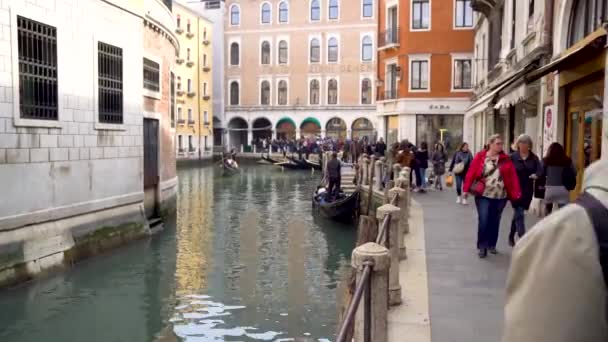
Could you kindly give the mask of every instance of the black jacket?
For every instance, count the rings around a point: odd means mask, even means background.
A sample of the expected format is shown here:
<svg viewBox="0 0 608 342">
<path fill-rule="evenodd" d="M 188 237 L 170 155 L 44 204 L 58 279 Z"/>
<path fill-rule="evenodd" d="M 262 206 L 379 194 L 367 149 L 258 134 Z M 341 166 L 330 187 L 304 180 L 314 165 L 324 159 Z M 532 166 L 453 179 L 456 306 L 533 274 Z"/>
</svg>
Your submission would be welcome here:
<svg viewBox="0 0 608 342">
<path fill-rule="evenodd" d="M 333 179 L 337 179 L 341 178 L 341 164 L 339 160 L 335 159 L 331 159 L 327 164 L 327 170 L 328 178 Z"/>
<path fill-rule="evenodd" d="M 428 168 L 428 164 L 429 154 L 427 150 L 417 150 L 415 153 L 416 167 L 423 169 L 427 169 Z"/>
<path fill-rule="evenodd" d="M 518 152 L 513 152 L 510 156 L 516 170 L 522 194 L 519 200 L 512 202 L 513 206 L 518 207 L 522 207 L 528 210 L 534 194 L 534 180 L 529 177 L 534 174 L 540 177 L 542 173 L 542 166 L 537 156 L 531 152 L 526 160 L 523 159 Z"/>
</svg>

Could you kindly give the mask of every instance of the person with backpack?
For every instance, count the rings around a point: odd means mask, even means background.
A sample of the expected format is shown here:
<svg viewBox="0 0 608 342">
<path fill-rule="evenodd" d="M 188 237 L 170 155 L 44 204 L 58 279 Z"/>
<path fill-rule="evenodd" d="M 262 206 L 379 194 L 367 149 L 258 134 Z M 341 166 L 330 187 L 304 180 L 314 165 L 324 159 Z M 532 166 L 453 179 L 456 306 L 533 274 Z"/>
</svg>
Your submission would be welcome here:
<svg viewBox="0 0 608 342">
<path fill-rule="evenodd" d="M 541 175 L 542 180 L 545 184 L 545 189 L 544 200 L 546 204 L 546 215 L 550 214 L 555 203 L 559 209 L 569 203 L 570 199 L 570 192 L 576 188 L 576 171 L 573 166 L 572 161 L 567 155 L 562 145 L 554 141 L 549 147 L 546 155 L 543 160 L 543 172 Z"/>
<path fill-rule="evenodd" d="M 489 148 L 476 154 L 470 166 L 466 176 L 463 189 L 465 198 L 470 194 L 474 195 L 478 216 L 478 230 L 477 239 L 478 257 L 486 258 L 488 250 L 493 254 L 498 254 L 496 249 L 502 213 L 508 200 L 517 201 L 522 196 L 515 168 L 510 158 L 503 150 L 504 143 L 500 135 L 496 134 L 489 138 Z"/>
<path fill-rule="evenodd" d="M 607 315 L 608 281 L 608 176 L 608 160 L 600 160 L 592 164 L 586 169 L 582 186 L 583 192 L 577 201 L 564 207 L 536 224 L 517 245 L 513 251 L 506 290 L 504 331 L 502 342 L 543 342 L 608 341 L 608 319 Z"/>
</svg>

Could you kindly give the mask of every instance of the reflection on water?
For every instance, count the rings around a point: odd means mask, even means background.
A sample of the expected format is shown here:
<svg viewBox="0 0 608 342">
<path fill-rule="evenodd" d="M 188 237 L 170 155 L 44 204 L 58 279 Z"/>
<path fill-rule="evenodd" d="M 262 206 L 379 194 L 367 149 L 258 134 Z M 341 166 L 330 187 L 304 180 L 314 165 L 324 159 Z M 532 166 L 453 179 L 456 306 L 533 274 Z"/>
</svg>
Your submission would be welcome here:
<svg viewBox="0 0 608 342">
<path fill-rule="evenodd" d="M 234 177 L 223 177 L 213 167 L 180 169 L 177 219 L 168 222 L 165 231 L 153 238 L 88 261 L 71 270 L 17 289 L 0 292 L 0 341 L 314 341 L 328 341 L 335 334 L 336 316 L 336 290 L 342 268 L 347 267 L 354 240 L 354 229 L 311 216 L 310 195 L 319 178 L 308 173 L 283 173 L 270 167 L 250 166 Z"/>
</svg>

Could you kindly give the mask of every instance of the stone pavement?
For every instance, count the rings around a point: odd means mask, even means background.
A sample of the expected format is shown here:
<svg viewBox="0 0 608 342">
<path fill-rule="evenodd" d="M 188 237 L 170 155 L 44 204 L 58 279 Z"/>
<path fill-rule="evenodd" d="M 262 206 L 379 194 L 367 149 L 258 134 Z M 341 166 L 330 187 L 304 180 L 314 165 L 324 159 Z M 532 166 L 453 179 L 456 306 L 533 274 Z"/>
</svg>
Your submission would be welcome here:
<svg viewBox="0 0 608 342">
<path fill-rule="evenodd" d="M 512 214 L 511 205 L 507 204 L 502 218 L 498 255 L 489 255 L 487 259 L 479 259 L 475 248 L 477 224 L 475 207 L 473 203 L 466 206 L 456 205 L 454 189 L 448 189 L 441 192 L 431 192 L 424 194 L 414 194 L 410 221 L 411 233 L 406 236 L 408 259 L 401 262 L 400 275 L 404 304 L 389 311 L 389 341 L 444 342 L 499 341 L 502 334 L 504 292 L 511 251 L 507 241 Z M 526 221 L 528 230 L 538 219 L 528 214 Z"/>
</svg>

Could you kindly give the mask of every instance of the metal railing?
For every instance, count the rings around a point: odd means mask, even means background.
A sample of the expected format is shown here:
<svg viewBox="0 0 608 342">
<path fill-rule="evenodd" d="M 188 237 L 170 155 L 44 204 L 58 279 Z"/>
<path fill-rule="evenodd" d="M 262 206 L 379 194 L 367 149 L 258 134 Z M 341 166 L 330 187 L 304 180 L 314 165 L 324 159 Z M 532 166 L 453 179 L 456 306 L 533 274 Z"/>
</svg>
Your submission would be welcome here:
<svg viewBox="0 0 608 342">
<path fill-rule="evenodd" d="M 364 342 L 371 342 L 371 276 L 373 268 L 373 262 L 369 261 L 365 263 L 365 264 L 360 281 L 357 285 L 353 298 L 348 308 L 347 313 L 340 329 L 336 342 L 346 342 L 350 325 L 353 324 L 356 312 L 360 304 L 364 291 L 365 291 L 364 314 Z"/>
<path fill-rule="evenodd" d="M 356 272 L 356 282 L 350 282 L 347 286 L 349 294 L 353 294 L 352 299 L 347 304 L 340 324 L 336 341 L 345 342 L 352 338 L 363 342 L 378 341 L 387 342 L 387 330 L 373 330 L 386 326 L 388 317 L 388 307 L 402 304 L 401 286 L 399 282 L 399 261 L 407 258 L 404 237 L 409 231 L 408 217 L 410 196 L 409 191 L 409 169 L 403 169 L 397 164 L 390 165 L 384 158 L 369 157 L 365 154 L 358 160 L 355 175 L 358 190 L 366 193 L 368 207 L 366 216 L 362 216 L 359 223 L 357 247 L 353 252 L 353 272 Z M 381 221 L 376 224 L 371 215 L 370 203 L 378 200 L 385 204 L 375 209 L 375 216 Z M 382 284 L 386 281 L 388 285 L 386 289 Z M 395 174 L 391 180 L 391 174 Z"/>
<path fill-rule="evenodd" d="M 386 30 L 379 33 L 378 42 L 378 46 L 381 48 L 386 46 L 399 44 L 399 28 L 397 25 L 396 27 L 388 28 Z"/>
</svg>

